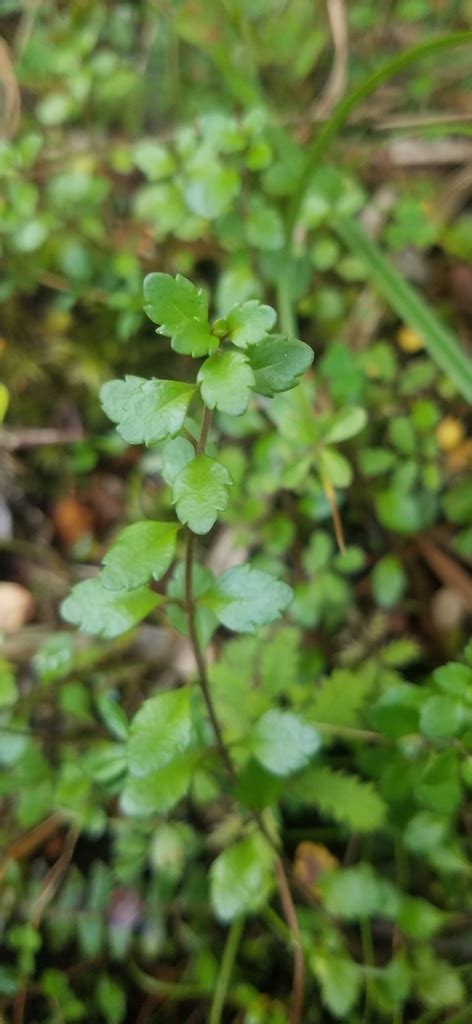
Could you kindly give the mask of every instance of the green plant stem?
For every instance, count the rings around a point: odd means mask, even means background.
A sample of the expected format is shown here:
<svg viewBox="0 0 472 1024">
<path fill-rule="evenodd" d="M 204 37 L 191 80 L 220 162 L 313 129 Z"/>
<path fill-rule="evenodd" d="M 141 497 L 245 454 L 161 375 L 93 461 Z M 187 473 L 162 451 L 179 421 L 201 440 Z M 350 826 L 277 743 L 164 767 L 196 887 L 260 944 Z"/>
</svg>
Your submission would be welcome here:
<svg viewBox="0 0 472 1024">
<path fill-rule="evenodd" d="M 276 912 L 271 906 L 266 906 L 262 912 L 262 915 L 266 923 L 278 938 L 285 942 L 291 942 L 292 936 L 285 922 Z"/>
<path fill-rule="evenodd" d="M 233 782 L 237 786 L 239 782 L 237 772 L 225 742 L 214 704 L 209 683 L 205 658 L 198 637 L 193 589 L 193 572 L 195 556 L 196 535 L 188 529 L 185 563 L 185 582 L 184 601 L 190 640 L 197 668 L 199 684 L 215 736 L 217 747 L 223 762 Z M 289 1019 L 289 1024 L 300 1024 L 303 1005 L 304 973 L 304 961 L 297 915 L 286 872 L 277 848 L 258 811 L 252 811 L 252 816 L 258 827 L 276 853 L 275 868 L 283 911 L 291 934 L 294 947 L 294 972 Z M 212 412 L 205 407 L 200 434 L 196 447 L 196 455 L 204 453 L 212 421 Z"/>
<path fill-rule="evenodd" d="M 205 662 L 198 638 L 193 595 L 193 572 L 196 536 L 189 530 L 187 542 L 185 564 L 185 606 L 187 617 L 189 636 L 198 672 L 198 680 L 202 694 L 213 729 L 219 753 L 231 777 L 235 780 L 235 773 L 233 764 L 223 739 L 222 733 L 213 702 Z"/>
<path fill-rule="evenodd" d="M 367 77 L 355 88 L 349 91 L 336 106 L 332 114 L 319 129 L 306 154 L 304 166 L 291 201 L 287 221 L 287 246 L 289 247 L 300 207 L 314 169 L 324 157 L 332 140 L 347 121 L 353 110 L 376 90 L 380 85 L 411 64 L 422 58 L 452 47 L 472 43 L 472 31 L 467 31 L 451 33 L 436 39 L 428 40 L 395 56 L 386 62 L 375 72 Z"/>
<path fill-rule="evenodd" d="M 302 1017 L 304 990 L 304 959 L 299 926 L 294 903 L 285 871 L 281 858 L 276 858 L 275 868 L 284 915 L 291 934 L 294 947 L 294 969 L 289 1017 L 289 1024 L 300 1024 Z"/>
<path fill-rule="evenodd" d="M 205 406 L 200 433 L 196 446 L 196 454 L 198 455 L 204 453 L 208 439 L 208 436 L 211 428 L 213 417 L 213 412 L 209 408 Z"/>
<path fill-rule="evenodd" d="M 175 1001 L 183 1001 L 197 999 L 207 999 L 211 994 L 209 990 L 195 984 L 163 981 L 152 977 L 141 970 L 134 962 L 129 963 L 129 973 L 131 977 L 140 988 L 146 993 L 166 998 L 168 997 Z"/>
<path fill-rule="evenodd" d="M 229 930 L 221 961 L 220 969 L 217 979 L 212 1002 L 208 1019 L 208 1024 L 221 1024 L 221 1019 L 233 970 L 236 957 L 244 927 L 244 918 L 241 917 L 234 920 Z"/>
<path fill-rule="evenodd" d="M 352 727 L 335 725 L 335 724 L 313 721 L 313 725 L 318 731 L 323 732 L 348 739 L 357 740 L 379 744 L 388 745 L 388 739 L 381 734 L 370 730 L 365 730 Z"/>
<path fill-rule="evenodd" d="M 202 694 L 213 729 L 220 755 L 227 769 L 233 780 L 236 778 L 233 764 L 225 744 L 213 701 L 207 673 L 206 664 L 200 644 L 197 631 L 195 607 L 193 593 L 193 572 L 195 556 L 196 536 L 192 531 L 188 530 L 185 563 L 185 606 L 190 640 L 198 672 L 198 680 Z M 205 407 L 200 434 L 196 447 L 196 455 L 202 454 L 205 449 L 213 417 L 212 411 Z"/>
<path fill-rule="evenodd" d="M 360 929 L 363 957 L 364 963 L 367 968 L 371 968 L 375 966 L 371 926 L 368 918 L 361 918 L 360 923 Z M 368 1024 L 370 1018 L 371 996 L 371 979 L 368 971 L 365 980 L 365 998 L 364 1011 L 362 1020 L 363 1024 Z"/>
</svg>

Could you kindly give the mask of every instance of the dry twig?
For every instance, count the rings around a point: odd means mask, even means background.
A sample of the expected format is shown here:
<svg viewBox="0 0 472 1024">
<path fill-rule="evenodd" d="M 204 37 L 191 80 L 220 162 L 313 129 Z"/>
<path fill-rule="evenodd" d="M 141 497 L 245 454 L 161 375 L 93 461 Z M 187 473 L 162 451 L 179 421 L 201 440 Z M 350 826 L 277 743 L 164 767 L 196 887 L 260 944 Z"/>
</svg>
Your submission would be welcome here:
<svg viewBox="0 0 472 1024">
<path fill-rule="evenodd" d="M 347 82 L 348 54 L 348 28 L 347 17 L 344 0 L 327 0 L 327 9 L 334 49 L 334 61 L 321 98 L 315 105 L 313 115 L 316 119 L 326 118 L 343 95 Z"/>
<path fill-rule="evenodd" d="M 4 40 L 0 38 L 0 83 L 2 92 L 0 134 L 5 138 L 10 138 L 15 134 L 19 121 L 21 105 L 20 93 L 8 45 Z"/>
</svg>

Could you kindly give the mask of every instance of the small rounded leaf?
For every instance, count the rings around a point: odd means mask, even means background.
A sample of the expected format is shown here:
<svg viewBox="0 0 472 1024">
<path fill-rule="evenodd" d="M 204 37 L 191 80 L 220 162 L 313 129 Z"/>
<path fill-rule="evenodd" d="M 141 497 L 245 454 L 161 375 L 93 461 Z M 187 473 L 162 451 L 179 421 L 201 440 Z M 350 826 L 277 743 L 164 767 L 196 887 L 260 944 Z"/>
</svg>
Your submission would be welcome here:
<svg viewBox="0 0 472 1024">
<path fill-rule="evenodd" d="M 214 334 L 210 330 L 208 323 L 202 323 L 196 319 L 192 319 L 182 323 L 173 335 L 171 343 L 173 349 L 180 354 L 190 355 L 195 358 L 203 356 L 213 352 L 217 349 L 220 343 L 220 339 Z"/>
<path fill-rule="evenodd" d="M 258 761 L 270 772 L 275 775 L 285 776 L 306 766 L 314 753 L 319 749 L 321 742 L 319 735 L 313 727 L 305 723 L 295 714 L 272 708 L 262 716 L 254 727 L 251 738 L 251 749 Z"/>
<path fill-rule="evenodd" d="M 226 467 L 205 455 L 201 454 L 187 464 L 174 481 L 172 499 L 179 519 L 195 533 L 200 535 L 209 532 L 216 520 L 219 511 L 223 511 L 228 506 L 228 490 L 233 481 Z"/>
<path fill-rule="evenodd" d="M 323 439 L 325 443 L 339 443 L 355 436 L 363 430 L 367 422 L 367 415 L 364 409 L 360 407 L 353 407 L 339 410 L 332 418 L 328 429 Z"/>
<path fill-rule="evenodd" d="M 401 562 L 394 554 L 387 554 L 380 559 L 376 564 L 372 574 L 372 587 L 374 596 L 377 603 L 381 608 L 389 609 L 394 607 L 403 595 L 407 584 L 407 578 Z"/>
<path fill-rule="evenodd" d="M 181 275 L 174 276 L 164 273 L 151 273 L 145 277 L 143 288 L 146 304 L 144 308 L 147 315 L 152 321 L 160 326 L 160 333 L 172 336 L 185 322 L 195 319 L 202 322 L 207 321 L 208 304 L 203 291 L 199 289 L 189 280 Z"/>
<path fill-rule="evenodd" d="M 261 304 L 255 298 L 240 304 L 235 305 L 227 316 L 228 335 L 233 344 L 240 348 L 244 348 L 262 341 L 275 324 L 277 317 L 275 310 L 270 306 Z"/>
<path fill-rule="evenodd" d="M 283 335 L 271 335 L 256 345 L 251 347 L 249 353 L 250 362 L 256 378 L 255 390 L 260 394 L 271 398 L 278 393 L 290 390 L 298 385 L 300 376 L 311 366 L 314 355 L 313 350 L 306 344 L 296 339 L 290 339 Z"/>
<path fill-rule="evenodd" d="M 213 863 L 210 870 L 210 888 L 212 905 L 218 918 L 224 923 L 240 916 L 257 913 L 267 902 L 272 883 L 272 864 L 273 854 L 266 840 L 259 833 L 254 833 L 222 852 Z"/>
</svg>

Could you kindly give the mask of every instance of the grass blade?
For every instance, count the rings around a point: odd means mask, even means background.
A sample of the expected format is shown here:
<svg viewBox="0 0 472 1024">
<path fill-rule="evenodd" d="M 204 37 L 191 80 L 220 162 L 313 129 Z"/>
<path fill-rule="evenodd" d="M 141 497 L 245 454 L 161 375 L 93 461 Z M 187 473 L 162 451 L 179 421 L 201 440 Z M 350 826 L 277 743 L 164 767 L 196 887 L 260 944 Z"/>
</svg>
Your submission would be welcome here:
<svg viewBox="0 0 472 1024">
<path fill-rule="evenodd" d="M 318 130 L 306 153 L 303 170 L 290 204 L 287 225 L 287 234 L 290 239 L 296 221 L 302 200 L 314 170 L 325 156 L 333 139 L 344 126 L 354 109 L 374 92 L 382 84 L 404 69 L 422 58 L 459 45 L 472 44 L 472 29 L 461 32 L 455 32 L 426 41 L 414 47 L 401 52 L 385 62 L 372 74 L 363 79 L 357 87 L 347 92 L 334 109 L 331 115 Z"/>
<path fill-rule="evenodd" d="M 472 404 L 472 360 L 463 350 L 454 333 L 445 326 L 434 311 L 425 303 L 420 295 L 401 275 L 376 244 L 371 241 L 356 221 L 346 218 L 338 218 L 333 224 L 333 228 L 351 251 L 365 262 L 369 269 L 370 279 L 402 320 L 420 334 L 431 357 L 455 385 L 460 393 Z"/>
</svg>

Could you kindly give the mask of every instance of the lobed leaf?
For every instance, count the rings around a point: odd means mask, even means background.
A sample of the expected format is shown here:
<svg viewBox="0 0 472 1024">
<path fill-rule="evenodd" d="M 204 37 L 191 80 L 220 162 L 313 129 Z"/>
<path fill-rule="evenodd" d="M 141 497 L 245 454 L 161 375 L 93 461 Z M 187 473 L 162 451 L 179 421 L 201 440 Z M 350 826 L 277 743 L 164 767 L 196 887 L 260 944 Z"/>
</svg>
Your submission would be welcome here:
<svg viewBox="0 0 472 1024">
<path fill-rule="evenodd" d="M 202 289 L 197 288 L 190 280 L 180 275 L 173 276 L 165 273 L 150 273 L 145 277 L 143 286 L 145 302 L 145 312 L 152 321 L 160 326 L 160 333 L 171 336 L 184 324 L 189 321 L 195 320 L 206 323 L 208 315 L 208 305 L 206 297 Z"/>
<path fill-rule="evenodd" d="M 201 453 L 187 464 L 175 479 L 172 494 L 172 500 L 175 505 L 178 518 L 196 534 L 205 534 L 211 529 L 217 518 L 218 512 L 224 510 L 228 503 L 228 490 L 233 481 L 225 466 Z"/>
<path fill-rule="evenodd" d="M 386 805 L 371 783 L 365 782 L 356 776 L 335 771 L 326 765 L 310 767 L 292 786 L 290 791 L 302 804 L 316 807 L 322 815 L 335 820 L 357 832 L 368 832 L 376 830 L 383 825 L 386 815 Z"/>
<path fill-rule="evenodd" d="M 214 352 L 219 345 L 219 339 L 212 334 L 208 322 L 208 303 L 204 292 L 180 274 L 175 277 L 164 273 L 152 273 L 146 277 L 144 283 L 145 311 L 151 320 L 159 325 L 158 333 L 170 336 L 172 348 L 179 353 L 198 357 Z"/>
<path fill-rule="evenodd" d="M 154 593 L 146 587 L 138 587 L 131 591 L 105 589 L 99 576 L 76 584 L 61 606 L 61 614 L 65 620 L 77 626 L 85 633 L 109 639 L 119 636 L 135 626 L 165 599 Z"/>
<path fill-rule="evenodd" d="M 221 412 L 236 416 L 244 413 L 247 409 L 252 389 L 255 383 L 254 374 L 245 355 L 240 352 L 232 352 L 218 353 L 210 357 L 201 367 L 197 377 L 203 401 L 209 409 L 217 409 Z"/>
<path fill-rule="evenodd" d="M 275 310 L 270 306 L 261 304 L 257 299 L 251 299 L 243 303 L 235 305 L 226 316 L 228 327 L 228 336 L 232 343 L 241 349 L 262 341 L 275 324 L 277 317 Z"/>
<path fill-rule="evenodd" d="M 171 343 L 173 349 L 180 354 L 190 355 L 195 358 L 207 355 L 215 351 L 218 347 L 220 343 L 219 338 L 212 334 L 208 325 L 195 320 L 191 320 L 182 324 L 173 335 Z"/>
<path fill-rule="evenodd" d="M 294 595 L 291 587 L 265 572 L 253 569 L 246 565 L 227 570 L 216 582 L 214 586 L 202 599 L 216 614 L 220 622 L 228 628 L 237 632 L 254 633 L 257 626 L 266 625 L 276 620 L 288 606 Z"/>
<path fill-rule="evenodd" d="M 367 670 L 354 672 L 344 669 L 335 669 L 330 676 L 324 679 L 319 687 L 314 690 L 309 706 L 310 720 L 316 726 L 316 722 L 350 727 L 359 724 L 359 714 L 365 703 L 369 692 L 373 686 L 373 675 Z"/>
<path fill-rule="evenodd" d="M 190 401 L 195 391 L 194 385 L 183 384 L 179 382 L 127 376 L 124 380 L 114 380 L 107 383 L 101 389 L 100 396 L 103 409 L 110 419 L 117 424 L 118 434 L 129 444 L 144 444 L 149 445 L 177 435 L 184 423 Z"/>
</svg>

